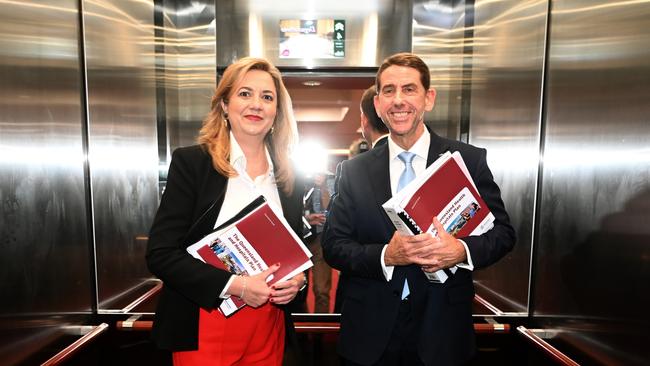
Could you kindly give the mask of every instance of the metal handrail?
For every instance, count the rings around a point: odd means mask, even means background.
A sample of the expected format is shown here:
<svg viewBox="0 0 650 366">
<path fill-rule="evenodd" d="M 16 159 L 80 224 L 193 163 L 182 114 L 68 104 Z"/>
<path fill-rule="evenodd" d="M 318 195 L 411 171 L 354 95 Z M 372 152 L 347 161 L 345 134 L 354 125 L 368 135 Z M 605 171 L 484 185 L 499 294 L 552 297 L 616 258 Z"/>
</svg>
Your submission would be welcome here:
<svg viewBox="0 0 650 366">
<path fill-rule="evenodd" d="M 123 313 L 127 313 L 142 303 L 148 300 L 155 295 L 161 290 L 163 285 L 161 281 L 155 285 L 155 286 L 126 306 L 123 309 L 119 310 Z"/>
<path fill-rule="evenodd" d="M 293 323 L 297 333 L 336 333 L 340 331 L 340 322 L 314 322 L 298 321 Z M 115 328 L 123 330 L 148 331 L 152 329 L 153 321 L 147 320 L 135 320 L 138 318 L 135 318 L 123 321 L 118 321 Z M 495 323 L 489 323 L 487 324 L 479 323 L 474 324 L 474 329 L 476 333 L 484 334 L 499 333 L 509 333 L 511 328 L 509 324 Z"/>
<path fill-rule="evenodd" d="M 499 309 L 483 298 L 477 294 L 475 294 L 474 297 L 474 301 L 478 303 L 494 313 L 495 315 L 500 316 L 504 315 L 504 312 Z"/>
<path fill-rule="evenodd" d="M 107 330 L 109 326 L 105 323 L 101 323 L 101 324 L 92 328 L 92 330 L 87 333 L 83 336 L 49 359 L 40 365 L 43 366 L 51 366 L 60 364 L 68 359 L 82 348 L 86 346 L 98 336 L 103 333 Z"/>
<path fill-rule="evenodd" d="M 295 322 L 294 327 L 297 333 L 338 333 L 340 330 L 340 322 Z"/>
<path fill-rule="evenodd" d="M 502 333 L 506 333 L 504 334 L 510 333 L 511 328 L 510 324 L 496 323 L 488 323 L 484 324 L 480 323 L 474 323 L 474 329 L 475 333 L 485 334 Z"/>
<path fill-rule="evenodd" d="M 523 326 L 518 326 L 517 331 L 526 339 L 549 356 L 555 361 L 562 365 L 569 366 L 579 366 L 580 364 L 576 362 L 566 355 L 538 336 L 532 331 Z"/>
<path fill-rule="evenodd" d="M 145 331 L 150 331 L 153 325 L 153 321 L 149 320 L 142 320 L 132 321 L 128 320 L 126 321 L 118 321 L 116 324 L 116 328 L 120 330 L 124 330 Z"/>
</svg>

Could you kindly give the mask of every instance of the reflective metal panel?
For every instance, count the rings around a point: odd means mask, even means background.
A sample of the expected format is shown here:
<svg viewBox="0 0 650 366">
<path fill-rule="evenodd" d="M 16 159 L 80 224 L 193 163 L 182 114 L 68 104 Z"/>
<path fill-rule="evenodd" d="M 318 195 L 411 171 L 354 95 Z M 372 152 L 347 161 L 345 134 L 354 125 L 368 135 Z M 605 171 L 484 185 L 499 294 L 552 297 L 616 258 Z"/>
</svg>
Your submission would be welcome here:
<svg viewBox="0 0 650 366">
<path fill-rule="evenodd" d="M 281 1 L 249 0 L 216 0 L 218 44 L 218 66 L 226 66 L 236 59 L 246 56 L 263 56 L 278 66 L 296 66 L 310 68 L 337 66 L 355 67 L 364 66 L 378 66 L 385 57 L 397 52 L 410 50 L 412 9 L 412 1 L 384 0 L 355 0 L 305 1 L 301 0 Z M 280 20 L 318 20 L 340 19 L 345 21 L 345 57 L 341 58 L 280 58 Z M 295 44 L 296 49 L 304 50 L 314 46 L 314 40 L 300 44 Z"/>
<path fill-rule="evenodd" d="M 8 366 L 19 361 L 50 337 L 50 331 L 68 320 L 64 314 L 78 312 L 89 314 L 91 307 L 91 295 L 89 260 L 89 242 L 86 193 L 84 189 L 84 154 L 82 144 L 82 117 L 78 39 L 78 16 L 77 1 L 42 1 L 0 2 L 0 147 L 0 297 L 0 333 L 2 337 L 0 348 L 0 362 Z"/>
<path fill-rule="evenodd" d="M 552 2 L 546 126 L 542 188 L 540 204 L 539 246 L 537 250 L 534 313 L 538 321 L 567 331 L 570 338 L 581 340 L 586 352 L 604 352 L 612 357 L 610 364 L 639 365 L 648 363 L 647 331 L 650 327 L 647 315 L 650 304 L 649 282 L 650 234 L 650 77 L 650 4 L 646 1 L 601 1 L 574 0 Z"/>
<path fill-rule="evenodd" d="M 493 266 L 476 274 L 480 294 L 503 310 L 512 311 L 527 311 L 530 261 L 539 149 L 539 134 L 547 10 L 547 1 L 530 0 L 500 2 L 486 1 L 476 1 L 474 9 L 475 17 L 474 38 L 468 41 L 473 44 L 472 65 L 469 142 L 488 150 L 488 162 L 497 182 L 502 190 L 502 196 L 518 236 L 517 243 L 513 252 Z"/>
<path fill-rule="evenodd" d="M 144 254 L 148 230 L 157 206 L 157 193 L 158 163 L 156 133 L 156 117 L 153 12 L 153 2 L 96 1 L 83 1 L 84 11 L 89 123 L 89 155 L 94 218 L 99 308 L 110 307 L 112 302 L 150 275 L 145 267 Z"/>
<path fill-rule="evenodd" d="M 160 162 L 165 170 L 171 152 L 177 147 L 195 144 L 202 121 L 209 111 L 211 99 L 216 85 L 216 65 L 215 4 L 213 0 L 165 1 L 164 34 L 164 66 L 165 76 L 163 82 L 159 82 L 157 86 L 165 88 L 166 102 L 168 145 L 169 149 L 166 159 Z"/>
<path fill-rule="evenodd" d="M 494 266 L 476 273 L 477 292 L 504 312 L 523 312 L 527 311 L 530 260 L 539 145 L 539 127 L 547 2 L 532 1 L 514 2 L 472 1 L 418 1 L 414 2 L 413 51 L 426 61 L 432 71 L 432 86 L 437 90 L 436 107 L 426 117 L 427 123 L 439 134 L 452 138 L 468 139 L 470 143 L 488 149 L 488 162 L 502 191 L 502 195 L 520 239 L 513 252 Z"/>
<path fill-rule="evenodd" d="M 431 71 L 431 85 L 436 91 L 435 109 L 425 115 L 426 123 L 439 135 L 454 139 L 459 137 L 459 129 L 461 114 L 461 99 L 464 52 L 465 12 L 465 1 L 445 1 L 433 2 L 426 0 L 415 0 L 413 7 L 413 42 L 412 52 L 421 57 L 428 65 Z"/>
</svg>

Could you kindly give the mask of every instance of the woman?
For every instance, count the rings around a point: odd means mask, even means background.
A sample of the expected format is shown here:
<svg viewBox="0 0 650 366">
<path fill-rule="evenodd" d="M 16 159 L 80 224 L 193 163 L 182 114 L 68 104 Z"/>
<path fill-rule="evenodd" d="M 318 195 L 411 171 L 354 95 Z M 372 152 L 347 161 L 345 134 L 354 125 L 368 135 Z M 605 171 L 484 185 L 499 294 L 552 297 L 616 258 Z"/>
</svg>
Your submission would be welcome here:
<svg viewBox="0 0 650 366">
<path fill-rule="evenodd" d="M 162 280 L 164 285 L 158 305 L 153 330 L 153 337 L 158 346 L 173 351 L 174 365 L 281 365 L 283 356 L 285 333 L 292 334 L 293 328 L 286 304 L 293 300 L 306 280 L 302 273 L 287 281 L 268 286 L 264 279 L 278 269 L 278 264 L 271 265 L 267 271 L 251 277 L 236 276 L 196 260 L 185 249 L 227 220 L 260 194 L 281 207 L 284 216 L 296 232 L 301 231 L 302 193 L 297 187 L 288 154 L 297 134 L 289 95 L 276 68 L 265 59 L 243 58 L 227 68 L 213 96 L 211 111 L 205 120 L 199 134 L 199 145 L 177 149 L 172 156 L 166 188 L 151 230 L 147 251 L 147 263 L 151 272 Z M 226 319 L 218 310 L 221 301 L 229 296 L 240 296 L 248 305 Z"/>
</svg>

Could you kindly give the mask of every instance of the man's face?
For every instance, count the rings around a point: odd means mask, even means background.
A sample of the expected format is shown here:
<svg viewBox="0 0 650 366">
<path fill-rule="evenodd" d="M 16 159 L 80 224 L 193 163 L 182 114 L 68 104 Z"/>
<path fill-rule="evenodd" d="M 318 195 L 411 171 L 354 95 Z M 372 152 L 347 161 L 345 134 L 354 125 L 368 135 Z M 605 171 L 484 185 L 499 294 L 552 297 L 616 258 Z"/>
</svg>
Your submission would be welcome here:
<svg viewBox="0 0 650 366">
<path fill-rule="evenodd" d="M 419 137 L 419 131 L 423 130 L 423 116 L 426 111 L 432 110 L 435 98 L 435 93 L 433 89 L 425 90 L 420 80 L 420 75 L 418 71 L 411 67 L 392 65 L 385 69 L 380 76 L 380 90 L 374 100 L 374 104 L 377 112 L 387 126 L 391 134 L 400 138 Z"/>
</svg>

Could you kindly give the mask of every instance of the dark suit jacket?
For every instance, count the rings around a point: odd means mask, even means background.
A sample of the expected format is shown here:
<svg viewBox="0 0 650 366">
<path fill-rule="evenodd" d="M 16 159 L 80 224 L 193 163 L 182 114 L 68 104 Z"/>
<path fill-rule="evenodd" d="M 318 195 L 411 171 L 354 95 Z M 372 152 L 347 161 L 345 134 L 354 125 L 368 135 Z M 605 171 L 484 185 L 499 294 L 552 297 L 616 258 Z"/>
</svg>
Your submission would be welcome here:
<svg viewBox="0 0 650 366">
<path fill-rule="evenodd" d="M 426 365 L 450 365 L 463 363 L 473 355 L 475 348 L 472 314 L 472 302 L 474 291 L 471 271 L 460 269 L 443 284 L 429 283 L 418 265 L 396 266 L 391 281 L 386 281 L 381 268 L 380 257 L 384 245 L 390 241 L 395 229 L 380 205 L 391 198 L 388 143 L 342 163 L 337 195 L 332 200 L 322 243 L 325 260 L 333 267 L 341 271 L 339 286 L 344 286 L 341 303 L 341 331 L 338 350 L 343 357 L 359 364 L 371 364 L 377 361 L 385 349 L 397 316 L 404 279 L 408 278 L 413 312 L 421 325 L 418 347 L 419 356 Z M 427 162 L 428 166 L 446 151 L 460 151 L 481 195 L 496 218 L 494 228 L 484 235 L 461 238 L 467 243 L 475 268 L 482 268 L 495 262 L 513 248 L 515 237 L 498 188 L 486 163 L 486 150 L 456 141 L 442 138 L 432 133 Z"/>
<path fill-rule="evenodd" d="M 373 146 L 373 149 L 386 144 L 388 140 L 389 136 L 390 135 L 385 135 L 381 137 L 376 141 L 375 142 Z"/>
<path fill-rule="evenodd" d="M 152 273 L 163 281 L 164 285 L 157 307 L 152 336 L 159 347 L 173 351 L 194 350 L 198 348 L 198 330 L 199 308 L 210 309 L 218 308 L 221 302 L 219 296 L 231 275 L 195 259 L 186 252 L 186 248 L 212 231 L 224 199 L 228 179 L 220 174 L 213 168 L 211 156 L 200 146 L 191 146 L 174 150 L 169 170 L 166 188 L 150 232 L 146 256 L 148 268 Z M 288 196 L 279 190 L 284 216 L 296 233 L 300 233 L 302 225 L 302 189 L 294 189 L 292 195 Z M 288 335 L 293 335 L 291 318 L 285 307 L 285 317 Z M 296 182 L 296 187 L 302 187 L 302 183 Z"/>
</svg>

